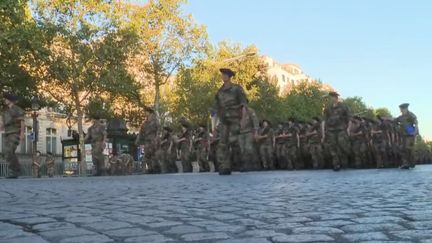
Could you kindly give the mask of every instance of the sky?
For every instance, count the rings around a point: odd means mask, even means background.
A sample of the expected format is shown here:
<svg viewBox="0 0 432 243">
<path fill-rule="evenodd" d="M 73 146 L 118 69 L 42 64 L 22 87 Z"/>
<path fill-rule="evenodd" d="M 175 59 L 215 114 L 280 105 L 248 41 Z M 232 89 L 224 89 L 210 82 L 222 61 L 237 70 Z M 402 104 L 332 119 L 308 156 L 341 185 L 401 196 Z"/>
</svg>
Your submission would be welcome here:
<svg viewBox="0 0 432 243">
<path fill-rule="evenodd" d="M 337 0 L 268 0 L 264 1 L 252 0 L 190 0 L 184 8 L 185 12 L 192 14 L 197 23 L 206 25 L 210 41 L 215 44 L 223 40 L 227 40 L 245 45 L 254 44 L 259 48 L 261 54 L 267 55 L 281 63 L 298 63 L 306 74 L 319 79 L 335 88 L 343 97 L 360 96 L 370 106 L 377 108 L 387 106 L 394 116 L 399 115 L 399 104 L 407 102 L 411 104 L 410 109 L 418 117 L 421 136 L 432 141 L 432 113 L 430 108 L 432 96 L 432 16 L 432 1 L 424 0 L 359 0 L 355 1 Z"/>
</svg>

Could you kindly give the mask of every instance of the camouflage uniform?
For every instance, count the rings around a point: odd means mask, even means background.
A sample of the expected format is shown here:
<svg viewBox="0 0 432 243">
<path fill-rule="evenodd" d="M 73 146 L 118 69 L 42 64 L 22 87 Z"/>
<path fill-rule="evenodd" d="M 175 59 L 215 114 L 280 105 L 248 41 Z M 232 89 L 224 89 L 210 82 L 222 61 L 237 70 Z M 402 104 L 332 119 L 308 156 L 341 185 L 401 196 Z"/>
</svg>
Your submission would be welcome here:
<svg viewBox="0 0 432 243">
<path fill-rule="evenodd" d="M 374 152 L 376 163 L 377 168 L 381 168 L 385 167 L 385 162 L 387 159 L 387 155 L 388 135 L 387 131 L 381 121 L 375 121 L 375 122 L 372 128 L 372 141 Z"/>
<path fill-rule="evenodd" d="M 342 167 L 340 166 L 347 167 L 348 157 L 350 153 L 350 143 L 349 138 L 347 132 L 348 125 L 351 118 L 351 113 L 348 107 L 339 102 L 329 106 L 324 110 L 324 114 L 326 137 L 326 144 L 331 155 L 333 167 L 336 171 Z"/>
<path fill-rule="evenodd" d="M 309 152 L 311 156 L 312 162 L 312 168 L 315 169 L 320 169 L 324 167 L 323 150 L 321 142 L 321 131 L 320 122 L 315 121 L 317 122 L 312 123 L 307 134 L 308 138 Z"/>
<path fill-rule="evenodd" d="M 275 132 L 275 152 L 277 164 L 277 167 L 281 169 L 286 169 L 286 158 L 284 150 L 284 139 L 282 138 L 284 131 L 284 129 L 283 124 L 279 124 L 278 127 L 278 128 Z"/>
<path fill-rule="evenodd" d="M 402 166 L 405 167 L 411 167 L 411 168 L 415 166 L 414 155 L 414 150 L 416 135 L 418 134 L 410 134 L 407 130 L 411 127 L 415 127 L 417 130 L 417 118 L 415 114 L 409 111 L 408 114 L 399 116 L 395 121 L 399 124 L 401 137 L 401 150 Z"/>
<path fill-rule="evenodd" d="M 192 172 L 192 165 L 191 161 L 192 157 L 192 132 L 190 128 L 190 127 L 185 128 L 185 129 L 179 138 L 178 142 L 179 158 L 182 162 L 183 168 L 183 172 Z"/>
<path fill-rule="evenodd" d="M 281 168 L 286 168 L 290 170 L 294 169 L 295 162 L 298 158 L 299 136 L 298 138 L 299 131 L 297 126 L 293 123 L 289 123 L 289 125 L 285 127 L 284 136 L 283 134 L 284 146 L 284 156 L 286 159 L 286 164 Z"/>
<path fill-rule="evenodd" d="M 218 134 L 220 139 L 218 143 L 217 152 L 217 157 L 219 165 L 219 174 L 230 174 L 232 167 L 231 159 L 233 155 L 229 152 L 234 150 L 237 145 L 238 148 L 238 139 L 240 132 L 240 123 L 242 116 L 242 108 L 247 106 L 247 101 L 246 96 L 242 87 L 231 83 L 232 84 L 222 86 L 218 91 L 215 98 L 215 110 L 217 111 L 217 115 L 220 121 L 220 134 Z"/>
<path fill-rule="evenodd" d="M 368 133 L 367 128 L 360 118 L 354 118 L 352 124 L 350 137 L 351 139 L 351 144 L 353 152 L 354 160 L 354 165 L 356 168 L 360 168 L 364 167 L 367 162 L 368 138 Z"/>
<path fill-rule="evenodd" d="M 99 120 L 95 120 L 93 124 L 88 130 L 87 140 L 91 143 L 92 149 L 92 154 L 93 164 L 95 165 L 96 171 L 96 176 L 99 176 L 106 175 L 105 160 L 105 156 L 103 153 L 104 150 L 106 145 L 105 143 L 106 135 L 106 126 L 98 119 Z"/>
<path fill-rule="evenodd" d="M 38 151 L 34 157 L 33 156 L 32 169 L 32 173 L 33 177 L 40 178 L 41 176 L 41 157 L 39 152 Z"/>
<path fill-rule="evenodd" d="M 9 176 L 14 177 L 18 176 L 20 172 L 20 165 L 18 159 L 15 153 L 20 141 L 21 124 L 24 119 L 24 112 L 21 108 L 16 105 L 13 105 L 5 111 L 2 116 L 3 120 L 4 132 L 4 154 L 6 162 L 9 164 Z"/>
<path fill-rule="evenodd" d="M 258 118 L 254 110 L 248 107 L 247 109 L 248 113 L 248 117 L 247 118 L 245 128 L 240 131 L 239 140 L 239 144 L 241 151 L 241 162 L 242 160 L 241 170 L 245 171 L 252 170 L 258 170 L 260 167 L 256 158 L 256 153 L 254 143 L 255 139 L 254 137 L 259 128 L 259 123 Z"/>
<path fill-rule="evenodd" d="M 47 156 L 45 161 L 47 169 L 47 173 L 48 177 L 52 177 L 54 176 L 55 168 L 55 160 L 54 156 L 50 153 L 47 153 Z"/>
<path fill-rule="evenodd" d="M 299 127 L 299 136 L 300 146 L 298 150 L 299 151 L 298 158 L 296 161 L 295 166 L 296 169 L 304 169 L 308 163 L 309 156 L 308 139 L 307 133 L 309 128 L 307 124 L 303 123 L 302 123 L 298 125 Z"/>
<path fill-rule="evenodd" d="M 262 127 L 259 131 L 259 136 L 265 138 L 260 139 L 259 144 L 259 152 L 262 164 L 263 169 L 269 169 L 273 170 L 274 168 L 273 155 L 273 141 L 274 133 L 272 128 L 271 128 L 269 124 L 267 127 Z"/>
<path fill-rule="evenodd" d="M 121 153 L 123 154 L 114 156 L 110 159 L 110 174 L 113 175 L 131 175 L 133 172 L 133 166 L 134 160 L 132 156 L 128 154 L 124 153 Z"/>
<path fill-rule="evenodd" d="M 161 173 L 172 173 L 176 171 L 174 161 L 175 163 L 176 156 L 174 144 L 173 139 L 171 133 L 172 133 L 171 129 L 167 128 L 164 128 L 164 131 L 162 135 L 157 154 L 157 157 L 160 165 L 161 171 Z"/>
<path fill-rule="evenodd" d="M 141 127 L 137 139 L 137 145 L 141 144 L 144 145 L 144 159 L 143 170 L 144 172 L 153 173 L 158 172 L 159 166 L 156 159 L 157 141 L 158 140 L 159 124 L 156 114 L 153 112 L 151 112 Z"/>
</svg>

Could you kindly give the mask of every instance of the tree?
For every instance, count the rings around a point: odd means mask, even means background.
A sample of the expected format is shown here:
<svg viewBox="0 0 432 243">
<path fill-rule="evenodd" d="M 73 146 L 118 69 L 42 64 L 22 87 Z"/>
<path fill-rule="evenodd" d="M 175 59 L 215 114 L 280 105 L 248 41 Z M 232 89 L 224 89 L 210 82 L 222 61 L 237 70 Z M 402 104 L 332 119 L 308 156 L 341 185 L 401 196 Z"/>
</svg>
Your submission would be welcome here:
<svg viewBox="0 0 432 243">
<path fill-rule="evenodd" d="M 19 101 L 21 107 L 29 107 L 31 98 L 36 94 L 36 85 L 35 81 L 24 67 L 34 65 L 37 59 L 37 54 L 44 51 L 41 39 L 41 34 L 31 16 L 28 1 L 20 0 L 2 0 L 0 3 L 0 78 L 0 92 L 7 91 L 15 93 L 21 97 Z"/>
<path fill-rule="evenodd" d="M 133 81 L 126 69 L 125 62 L 133 47 L 136 39 L 130 30 L 123 28 L 119 28 L 117 18 L 121 15 L 116 11 L 121 8 L 120 3 L 113 4 L 108 0 L 89 0 L 85 1 L 77 0 L 66 1 L 58 0 L 34 0 L 35 17 L 45 34 L 48 53 L 44 56 L 40 56 L 43 65 L 29 68 L 39 82 L 39 87 L 45 96 L 58 102 L 68 111 L 77 115 L 78 130 L 80 137 L 80 150 L 84 152 L 84 137 L 83 124 L 84 112 L 90 99 L 107 93 L 127 91 L 133 87 Z M 84 162 L 85 154 L 81 152 L 81 173 L 85 174 L 86 166 Z"/>
<path fill-rule="evenodd" d="M 386 117 L 388 118 L 392 118 L 391 112 L 386 108 L 376 108 L 374 112 L 376 116 Z"/>
<path fill-rule="evenodd" d="M 147 89 L 152 88 L 151 92 L 145 92 L 143 99 L 151 93 L 154 98 L 153 103 L 159 117 L 161 113 L 161 90 L 162 86 L 168 83 L 177 70 L 187 67 L 196 56 L 201 54 L 205 49 L 207 45 L 207 34 L 204 26 L 198 25 L 194 22 L 191 15 L 185 15 L 182 11 L 182 5 L 187 2 L 184 0 L 150 0 L 145 6 L 133 5 L 128 18 L 130 20 L 127 24 L 132 27 L 140 38 L 139 46 L 137 48 L 137 54 L 129 60 L 133 65 L 132 69 L 142 90 L 150 91 Z"/>
<path fill-rule="evenodd" d="M 343 103 L 349 107 L 353 115 L 357 115 L 366 117 L 371 118 L 375 118 L 375 114 L 373 109 L 368 107 L 364 102 L 361 97 L 355 96 L 353 97 L 348 97 L 343 100 Z"/>
</svg>

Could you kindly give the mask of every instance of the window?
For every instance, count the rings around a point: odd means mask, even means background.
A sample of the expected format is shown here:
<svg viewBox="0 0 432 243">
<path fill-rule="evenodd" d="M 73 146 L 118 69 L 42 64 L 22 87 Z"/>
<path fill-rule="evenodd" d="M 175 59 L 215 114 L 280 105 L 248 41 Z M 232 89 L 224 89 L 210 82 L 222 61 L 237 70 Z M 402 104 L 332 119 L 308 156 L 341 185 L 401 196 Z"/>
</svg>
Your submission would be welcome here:
<svg viewBox="0 0 432 243">
<path fill-rule="evenodd" d="M 32 132 L 32 127 L 29 126 L 25 128 L 25 133 L 24 142 L 20 143 L 21 151 L 21 153 L 26 154 L 31 154 L 32 152 L 33 146 L 32 135 L 31 137 L 33 130 Z"/>
<path fill-rule="evenodd" d="M 46 131 L 46 152 L 51 152 L 52 154 L 56 154 L 57 152 L 57 136 L 56 138 L 57 133 L 56 129 L 51 128 L 47 128 Z"/>
</svg>

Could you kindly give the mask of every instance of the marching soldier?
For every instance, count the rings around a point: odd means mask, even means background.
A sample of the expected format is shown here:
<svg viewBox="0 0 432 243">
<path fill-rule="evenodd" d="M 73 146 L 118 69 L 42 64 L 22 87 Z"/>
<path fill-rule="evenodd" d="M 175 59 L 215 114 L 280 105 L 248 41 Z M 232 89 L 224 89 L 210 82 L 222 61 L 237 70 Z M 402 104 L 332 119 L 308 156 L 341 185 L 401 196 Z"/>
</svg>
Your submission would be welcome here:
<svg viewBox="0 0 432 243">
<path fill-rule="evenodd" d="M 297 169 L 303 169 L 307 167 L 309 155 L 308 144 L 308 138 L 307 134 L 309 129 L 309 124 L 303 122 L 299 122 L 298 124 L 299 132 L 299 150 L 298 159 L 296 160 L 295 167 Z"/>
<path fill-rule="evenodd" d="M 380 120 L 375 120 L 374 119 L 371 133 L 372 135 L 372 141 L 376 163 L 377 168 L 384 168 L 387 160 L 387 151 L 388 147 L 389 135 L 382 121 Z"/>
<path fill-rule="evenodd" d="M 210 171 L 210 161 L 208 160 L 209 150 L 209 134 L 207 133 L 207 129 L 205 125 L 200 125 L 197 130 L 196 135 L 194 141 L 194 148 L 196 156 L 195 156 L 199 166 L 201 172 L 206 171 Z M 211 169 L 214 170 L 214 168 Z"/>
<path fill-rule="evenodd" d="M 260 167 L 256 158 L 256 153 L 255 149 L 254 142 L 256 138 L 259 127 L 259 123 L 258 118 L 255 112 L 251 107 L 247 107 L 247 116 L 245 125 L 243 129 L 241 129 L 239 137 L 239 144 L 241 152 L 241 171 L 258 170 Z"/>
<path fill-rule="evenodd" d="M 286 155 L 284 152 L 284 141 L 283 137 L 284 131 L 284 125 L 283 123 L 279 123 L 276 131 L 275 132 L 274 140 L 274 144 L 276 159 L 278 166 L 278 168 L 282 169 L 286 169 Z"/>
<path fill-rule="evenodd" d="M 273 157 L 273 145 L 274 137 L 273 130 L 271 127 L 271 123 L 267 120 L 263 120 L 261 123 L 261 127 L 259 131 L 259 133 L 257 137 L 257 140 L 259 144 L 259 152 L 262 164 L 264 170 L 273 170 L 274 168 Z"/>
<path fill-rule="evenodd" d="M 47 174 L 50 178 L 54 176 L 55 168 L 55 159 L 52 153 L 51 152 L 47 152 L 46 160 L 45 161 L 47 169 Z"/>
<path fill-rule="evenodd" d="M 399 125 L 401 133 L 401 150 L 402 164 L 401 169 L 407 169 L 415 167 L 415 163 L 413 155 L 414 151 L 415 142 L 416 136 L 419 134 L 417 116 L 408 109 L 409 105 L 408 103 L 404 103 L 399 106 L 401 114 L 396 120 Z"/>
<path fill-rule="evenodd" d="M 339 94 L 336 92 L 329 92 L 330 100 L 330 105 L 325 108 L 324 113 L 324 119 L 322 122 L 322 138 L 323 142 L 327 142 L 331 156 L 334 171 L 339 171 L 342 166 L 346 167 L 348 163 L 348 156 L 350 152 L 349 141 L 349 135 L 351 128 L 351 113 L 348 107 L 339 101 Z"/>
<path fill-rule="evenodd" d="M 2 124 L 0 124 L 0 131 L 4 131 L 4 141 L 3 139 L 4 147 L 4 153 L 6 162 L 9 164 L 9 168 L 7 178 L 14 179 L 18 178 L 20 171 L 20 164 L 16 155 L 15 152 L 20 142 L 23 141 L 25 128 L 24 121 L 24 111 L 18 106 L 16 104 L 18 97 L 14 95 L 10 94 L 3 94 L 4 102 L 6 106 L 6 110 L 2 113 Z"/>
<path fill-rule="evenodd" d="M 94 122 L 89 128 L 86 136 L 84 141 L 91 143 L 93 164 L 95 165 L 96 172 L 95 175 L 98 176 L 106 176 L 107 172 L 105 166 L 105 157 L 103 153 L 106 145 L 106 137 L 107 135 L 106 130 L 106 126 L 103 122 L 98 115 L 93 115 Z"/>
<path fill-rule="evenodd" d="M 320 169 L 324 167 L 323 151 L 321 141 L 321 119 L 317 117 L 314 117 L 310 125 L 310 128 L 307 134 L 308 140 L 309 149 L 311 156 L 313 169 Z"/>
<path fill-rule="evenodd" d="M 41 155 L 40 151 L 36 151 L 35 157 L 33 158 L 32 165 L 33 177 L 40 178 L 41 176 Z"/>
<path fill-rule="evenodd" d="M 155 173 L 158 169 L 158 165 L 156 159 L 156 153 L 159 128 L 159 122 L 156 115 L 155 111 L 149 107 L 145 107 L 145 110 L 148 114 L 147 118 L 141 126 L 140 130 L 135 142 L 136 145 L 144 145 L 144 158 L 143 171 L 149 173 Z"/>
<path fill-rule="evenodd" d="M 193 143 L 192 136 L 192 126 L 187 120 L 183 119 L 180 121 L 182 128 L 182 129 L 181 133 L 176 142 L 177 142 L 179 153 L 179 159 L 181 160 L 183 168 L 183 172 L 192 172 L 192 162 L 191 164 L 192 154 Z"/>
<path fill-rule="evenodd" d="M 284 141 L 284 151 L 286 164 L 281 168 L 286 168 L 290 170 L 294 169 L 295 163 L 295 162 L 298 158 L 298 150 L 300 145 L 299 136 L 299 130 L 294 120 L 290 119 L 292 120 L 289 120 L 287 125 L 285 128 L 284 134 L 280 136 Z"/>
<path fill-rule="evenodd" d="M 361 117 L 356 116 L 352 118 L 352 125 L 350 135 L 351 142 L 354 158 L 354 164 L 355 168 L 360 168 L 364 167 L 364 166 L 367 161 L 367 154 L 368 144 L 367 146 L 368 138 L 368 132 L 366 127 Z"/>
<path fill-rule="evenodd" d="M 232 165 L 231 161 L 232 155 L 230 152 L 235 145 L 238 144 L 238 139 L 240 132 L 245 126 L 247 114 L 247 99 L 244 91 L 241 86 L 232 83 L 232 78 L 236 74 L 230 69 L 220 69 L 220 70 L 224 84 L 218 91 L 215 98 L 215 110 L 217 111 L 217 115 L 220 121 L 221 129 L 220 139 L 218 144 L 217 155 L 220 164 L 219 167 L 219 175 L 231 175 Z"/>
<path fill-rule="evenodd" d="M 165 126 L 163 129 L 158 150 L 158 160 L 160 164 L 161 172 L 162 173 L 171 173 L 175 172 L 175 166 L 174 164 L 176 155 L 175 146 L 173 140 L 172 134 L 172 130 L 170 127 Z"/>
</svg>

